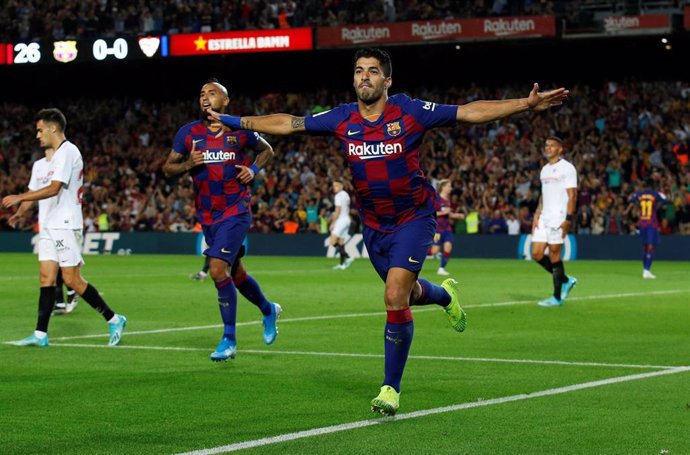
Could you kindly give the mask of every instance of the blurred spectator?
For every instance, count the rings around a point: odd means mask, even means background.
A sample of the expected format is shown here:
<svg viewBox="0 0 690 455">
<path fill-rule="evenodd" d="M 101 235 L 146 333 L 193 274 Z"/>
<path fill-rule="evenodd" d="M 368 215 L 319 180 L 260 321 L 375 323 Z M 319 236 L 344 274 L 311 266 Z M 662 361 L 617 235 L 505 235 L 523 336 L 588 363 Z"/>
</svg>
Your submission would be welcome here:
<svg viewBox="0 0 690 455">
<path fill-rule="evenodd" d="M 579 172 L 577 233 L 634 234 L 637 212 L 624 209 L 636 183 L 653 175 L 671 203 L 660 214 L 671 233 L 689 233 L 690 168 L 681 158 L 690 138 L 690 99 L 682 96 L 690 91 L 685 82 L 634 81 L 598 86 L 574 85 L 567 105 L 547 117 L 528 113 L 485 125 L 463 125 L 433 130 L 424 137 L 420 163 L 430 181 L 450 177 L 454 184 L 450 202 L 467 215 L 464 225 L 468 234 L 487 232 L 497 210 L 509 219 L 514 215 L 522 233 L 531 233 L 532 217 L 541 193 L 538 171 L 543 164 L 543 140 L 556 129 L 568 144 L 568 156 Z M 54 104 L 66 106 L 71 120 L 67 136 L 84 150 L 85 166 L 83 201 L 86 230 L 96 229 L 101 215 L 108 217 L 108 229 L 119 231 L 186 231 L 195 225 L 195 213 L 191 179 L 184 177 L 174 182 L 165 179 L 159 168 L 169 152 L 176 125 L 195 115 L 187 99 L 155 103 L 140 99 L 68 99 Z M 327 232 L 323 222 L 333 210 L 333 202 L 329 199 L 328 182 L 334 178 L 342 178 L 357 205 L 344 155 L 334 140 L 305 135 L 273 138 L 277 157 L 258 175 L 252 185 L 252 232 L 284 232 L 286 219 L 297 223 L 297 232 Z M 30 172 L 31 162 L 40 156 L 30 124 L 40 105 L 0 103 L 0 195 L 23 191 Z M 233 108 L 249 112 L 290 111 L 308 112 L 330 106 L 343 94 L 337 91 L 318 90 L 308 93 L 271 93 L 255 99 L 240 95 L 233 96 Z M 480 87 L 472 85 L 467 87 L 420 88 L 409 95 L 453 104 L 483 98 L 520 96 L 524 86 Z M 6 220 L 11 212 L 0 212 L 0 229 L 7 229 Z M 607 127 L 602 131 L 592 125 L 601 116 Z M 591 105 L 607 107 L 592 111 Z"/>
</svg>

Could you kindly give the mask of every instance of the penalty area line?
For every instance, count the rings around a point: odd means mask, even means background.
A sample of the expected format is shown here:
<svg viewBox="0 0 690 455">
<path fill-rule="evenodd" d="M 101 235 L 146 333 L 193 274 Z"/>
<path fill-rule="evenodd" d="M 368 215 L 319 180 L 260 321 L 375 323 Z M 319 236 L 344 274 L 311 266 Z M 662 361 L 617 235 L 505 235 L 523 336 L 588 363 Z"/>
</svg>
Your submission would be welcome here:
<svg viewBox="0 0 690 455">
<path fill-rule="evenodd" d="M 389 417 L 365 420 L 284 434 L 211 448 L 197 450 L 176 454 L 180 455 L 208 455 L 225 453 L 286 442 L 290 441 L 362 428 L 433 415 L 507 403 L 549 396 L 553 396 L 588 389 L 620 383 L 640 380 L 667 375 L 682 373 L 690 371 L 690 367 L 680 367 L 667 370 L 631 375 L 617 377 L 544 390 L 526 394 L 521 394 L 497 398 L 411 412 Z"/>
</svg>

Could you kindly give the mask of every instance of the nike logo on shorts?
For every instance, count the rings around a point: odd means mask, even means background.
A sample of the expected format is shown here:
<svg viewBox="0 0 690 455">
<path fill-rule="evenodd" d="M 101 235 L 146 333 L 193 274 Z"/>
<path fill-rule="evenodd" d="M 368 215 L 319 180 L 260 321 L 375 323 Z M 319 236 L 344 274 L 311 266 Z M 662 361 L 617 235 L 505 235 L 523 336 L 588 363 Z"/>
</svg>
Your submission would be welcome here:
<svg viewBox="0 0 690 455">
<path fill-rule="evenodd" d="M 221 248 L 221 253 L 226 254 L 230 254 L 231 252 L 231 251 L 224 248 Z"/>
<path fill-rule="evenodd" d="M 420 262 L 416 260 L 411 257 L 408 257 L 408 261 L 411 263 L 417 264 L 420 263 Z"/>
</svg>

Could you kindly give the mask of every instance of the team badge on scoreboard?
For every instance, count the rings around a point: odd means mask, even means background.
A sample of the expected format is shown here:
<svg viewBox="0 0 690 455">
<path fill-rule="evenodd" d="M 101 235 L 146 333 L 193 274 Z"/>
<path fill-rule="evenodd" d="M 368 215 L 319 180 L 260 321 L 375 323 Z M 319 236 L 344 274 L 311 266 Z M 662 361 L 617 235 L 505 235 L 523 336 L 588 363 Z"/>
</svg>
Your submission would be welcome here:
<svg viewBox="0 0 690 455">
<path fill-rule="evenodd" d="M 401 121 L 394 121 L 396 122 L 391 122 L 387 124 L 386 125 L 386 131 L 387 135 L 391 137 L 395 137 L 399 135 L 402 131 Z"/>
<path fill-rule="evenodd" d="M 55 60 L 59 62 L 66 63 L 73 61 L 77 58 L 78 53 L 77 46 L 77 41 L 71 40 L 67 41 L 55 41 L 54 46 L 53 55 Z"/>
<path fill-rule="evenodd" d="M 143 53 L 149 58 L 153 56 L 157 51 L 160 45 L 160 37 L 141 37 L 138 41 L 139 46 Z"/>
</svg>

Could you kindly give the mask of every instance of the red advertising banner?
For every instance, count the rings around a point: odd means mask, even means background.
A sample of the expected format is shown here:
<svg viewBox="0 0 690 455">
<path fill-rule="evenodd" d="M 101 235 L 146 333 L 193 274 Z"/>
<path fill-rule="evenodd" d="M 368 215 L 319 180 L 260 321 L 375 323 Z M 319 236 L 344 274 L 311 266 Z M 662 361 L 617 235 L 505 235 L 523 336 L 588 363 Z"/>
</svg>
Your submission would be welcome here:
<svg viewBox="0 0 690 455">
<path fill-rule="evenodd" d="M 505 17 L 478 19 L 456 19 L 358 25 L 339 27 L 321 27 L 317 29 L 317 47 L 338 47 L 365 44 L 396 43 L 409 43 L 433 41 L 448 41 L 517 38 L 555 36 L 555 18 L 551 16 L 526 16 L 524 17 Z"/>
<path fill-rule="evenodd" d="M 170 36 L 170 56 L 198 55 L 207 55 L 233 53 L 269 52 L 307 50 L 313 49 L 312 28 L 297 28 L 295 29 L 259 30 L 232 32 L 198 33 L 194 34 L 176 34 Z"/>
<path fill-rule="evenodd" d="M 619 35 L 630 34 L 663 33 L 671 31 L 671 19 L 670 15 L 641 15 L 639 16 L 608 16 L 603 19 L 604 30 L 606 33 Z"/>
<path fill-rule="evenodd" d="M 7 63 L 6 58 L 6 49 L 11 46 L 9 44 L 1 43 L 0 44 L 0 64 L 5 64 Z"/>
<path fill-rule="evenodd" d="M 690 30 L 690 7 L 685 7 L 684 10 L 684 27 L 686 30 Z"/>
</svg>

